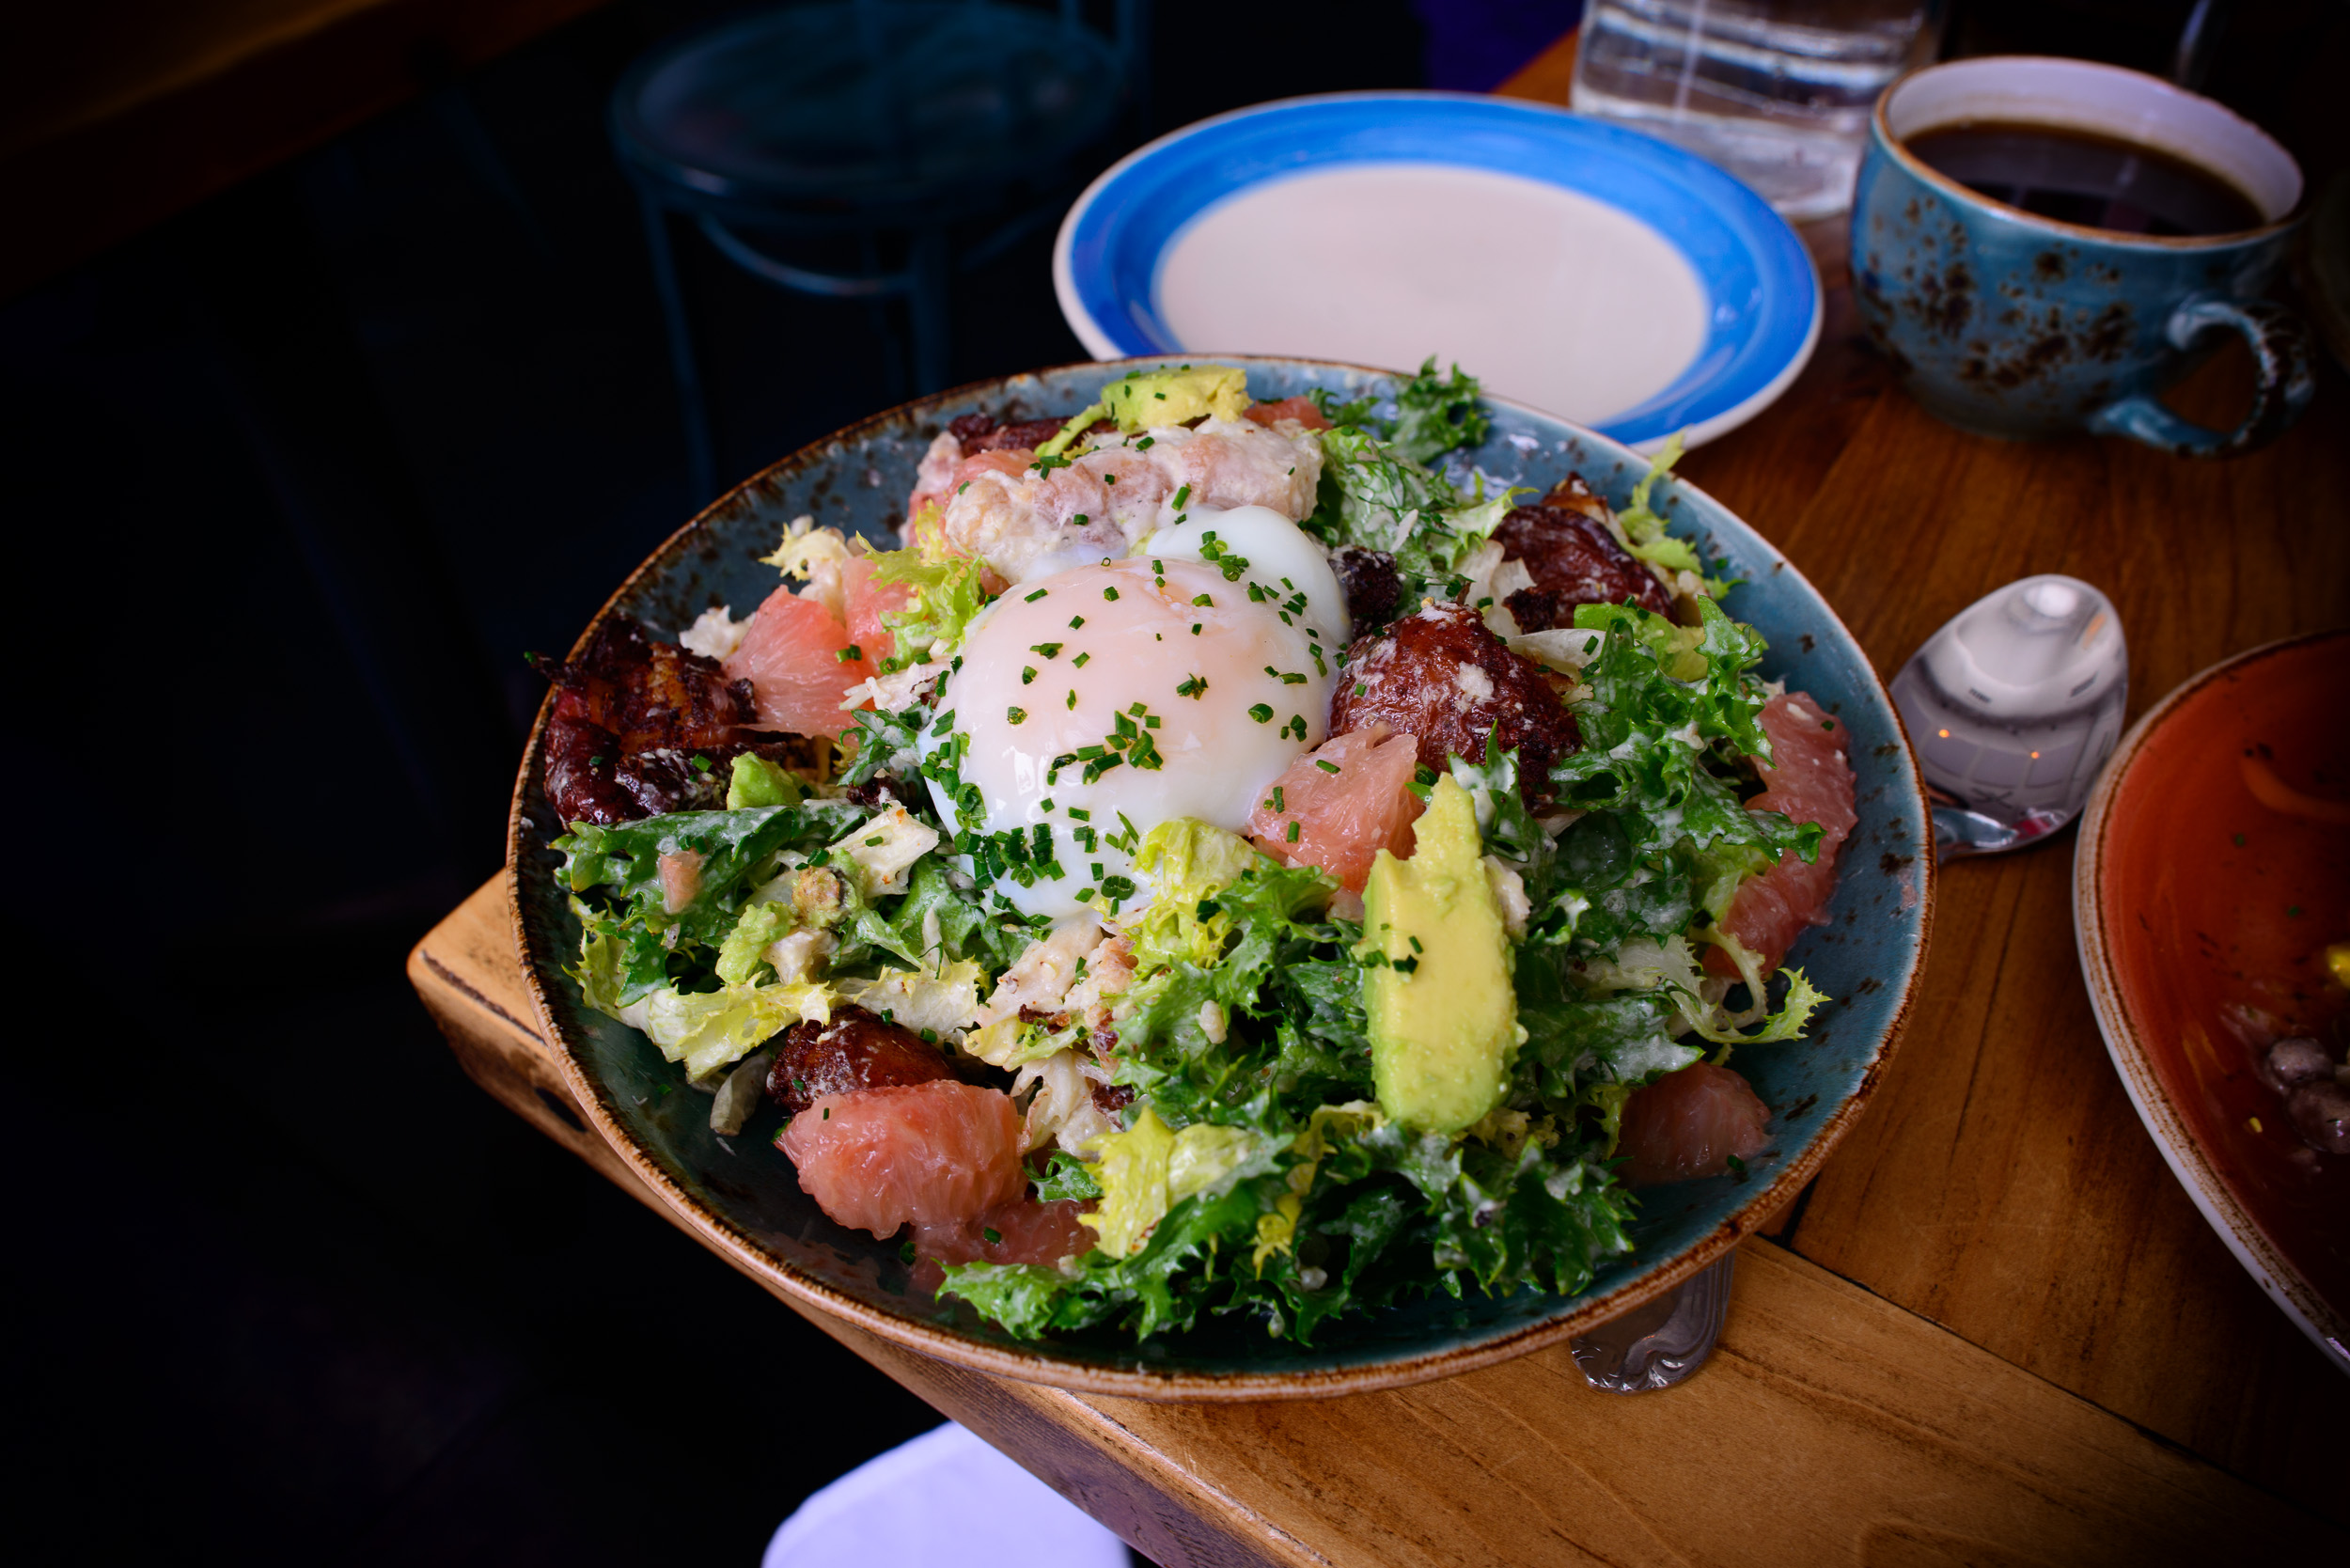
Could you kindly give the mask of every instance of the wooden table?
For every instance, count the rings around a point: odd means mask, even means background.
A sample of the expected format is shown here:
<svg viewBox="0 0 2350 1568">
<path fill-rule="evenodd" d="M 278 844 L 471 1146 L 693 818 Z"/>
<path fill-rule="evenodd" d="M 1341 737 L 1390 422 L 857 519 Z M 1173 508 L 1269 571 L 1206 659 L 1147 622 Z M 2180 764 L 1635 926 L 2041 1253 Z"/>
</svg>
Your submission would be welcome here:
<svg viewBox="0 0 2350 1568">
<path fill-rule="evenodd" d="M 1679 1389 L 1627 1398 L 1590 1390 L 1561 1346 L 1434 1385 L 1318 1403 L 1182 1407 L 1073 1395 L 961 1372 L 811 1312 L 824 1330 L 1025 1465 L 1160 1563 L 2037 1563 L 2350 1560 L 2350 1388 L 2261 1294 L 2192 1207 L 2138 1123 L 2107 1058 L 2080 980 L 2069 913 L 2070 835 L 2044 848 L 1949 869 L 1916 1017 L 1869 1115 L 1770 1231 L 1741 1248 L 1732 1312 L 1713 1360 Z M 2131 641 L 2133 714 L 2200 667 L 2264 640 L 2350 621 L 2350 396 L 2332 370 L 2304 424 L 2269 451 L 2226 465 L 2170 459 L 2117 440 L 2009 445 L 1961 434 L 1920 412 L 1855 340 L 1849 295 L 1836 274 L 1822 351 L 1785 400 L 1747 427 L 1690 456 L 1684 471 L 1774 540 L 1828 596 L 1886 676 L 1945 619 L 2000 583 L 2038 571 L 2084 576 L 2115 598 Z M 471 1074 L 510 1107 L 666 1214 L 576 1116 L 525 994 L 498 883 L 480 890 L 415 949 L 409 972 Z M 2224 424 L 2249 391 L 2244 365 L 2219 359 L 2178 394 L 2186 413 Z"/>
<path fill-rule="evenodd" d="M 600 0 L 79 0 L 12 8 L 0 58 L 0 208 L 11 215 L 9 242 L 0 247 L 0 299 L 4 299 L 138 231 L 399 103 L 603 3 Z"/>
</svg>

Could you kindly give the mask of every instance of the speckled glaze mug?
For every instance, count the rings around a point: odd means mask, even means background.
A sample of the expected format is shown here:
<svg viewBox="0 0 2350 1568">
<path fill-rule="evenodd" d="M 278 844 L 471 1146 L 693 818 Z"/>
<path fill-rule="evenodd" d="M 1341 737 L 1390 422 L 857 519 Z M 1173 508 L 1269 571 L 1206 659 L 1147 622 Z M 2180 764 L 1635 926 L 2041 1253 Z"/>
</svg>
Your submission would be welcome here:
<svg viewBox="0 0 2350 1568">
<path fill-rule="evenodd" d="M 2220 104 L 2134 71 L 2070 59 L 1997 55 L 1931 66 L 1896 82 L 1878 101 L 1853 204 L 1852 261 L 1856 300 L 1867 328 L 1919 401 L 1939 417 L 1969 431 L 2003 437 L 2038 437 L 2079 429 L 2125 436 L 2184 455 L 2234 456 L 2268 444 L 2295 422 L 2315 390 L 2309 332 L 2290 311 L 2259 297 L 2282 262 L 2302 205 L 2303 177 L 2291 156 L 2264 132 Z M 2149 146 L 2220 176 L 2248 197 L 2263 221 L 2256 228 L 2210 236 L 2159 237 L 2088 227 L 2031 213 L 1980 194 L 1925 164 L 1904 143 L 1924 133 L 1970 122 L 2023 122 Z M 2247 339 L 2259 365 L 2253 407 L 2233 431 L 2210 431 L 2163 407 L 2157 398 L 2217 347 L 2229 329 Z"/>
</svg>

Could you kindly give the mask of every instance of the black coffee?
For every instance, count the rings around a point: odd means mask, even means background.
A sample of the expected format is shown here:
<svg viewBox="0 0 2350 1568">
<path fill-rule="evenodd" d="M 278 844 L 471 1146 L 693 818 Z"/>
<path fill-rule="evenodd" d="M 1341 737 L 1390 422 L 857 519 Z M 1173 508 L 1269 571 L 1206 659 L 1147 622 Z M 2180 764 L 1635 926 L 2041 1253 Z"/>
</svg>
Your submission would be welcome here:
<svg viewBox="0 0 2350 1568">
<path fill-rule="evenodd" d="M 2172 237 L 2225 234 L 2258 227 L 2264 221 L 2259 210 L 2238 188 L 2207 169 L 2151 148 L 2089 133 L 2020 122 L 1976 121 L 1931 130 L 1907 139 L 1907 149 L 1935 170 L 1995 200 L 2061 222 L 2119 232 Z"/>
</svg>

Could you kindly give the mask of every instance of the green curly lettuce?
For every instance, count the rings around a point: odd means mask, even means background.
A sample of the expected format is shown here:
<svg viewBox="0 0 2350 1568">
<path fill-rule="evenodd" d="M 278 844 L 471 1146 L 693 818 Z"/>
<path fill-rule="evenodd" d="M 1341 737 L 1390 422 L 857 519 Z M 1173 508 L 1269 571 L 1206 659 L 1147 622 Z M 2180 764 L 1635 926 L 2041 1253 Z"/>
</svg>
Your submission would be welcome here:
<svg viewBox="0 0 2350 1568">
<path fill-rule="evenodd" d="M 1481 383 L 1452 366 L 1449 378 L 1439 379 L 1435 373 L 1436 358 L 1431 355 L 1416 376 L 1397 393 L 1398 417 L 1387 432 L 1387 440 L 1396 453 L 1420 464 L 1430 463 L 1447 451 L 1481 446 L 1491 431 L 1491 417 L 1481 402 Z"/>
<path fill-rule="evenodd" d="M 987 565 L 980 557 L 937 554 L 921 547 L 873 554 L 875 584 L 909 586 L 915 590 L 906 609 L 883 613 L 882 622 L 893 635 L 893 652 L 880 664 L 883 674 L 893 673 L 923 661 L 946 659 L 960 647 L 971 620 L 992 601 L 983 585 Z"/>
</svg>

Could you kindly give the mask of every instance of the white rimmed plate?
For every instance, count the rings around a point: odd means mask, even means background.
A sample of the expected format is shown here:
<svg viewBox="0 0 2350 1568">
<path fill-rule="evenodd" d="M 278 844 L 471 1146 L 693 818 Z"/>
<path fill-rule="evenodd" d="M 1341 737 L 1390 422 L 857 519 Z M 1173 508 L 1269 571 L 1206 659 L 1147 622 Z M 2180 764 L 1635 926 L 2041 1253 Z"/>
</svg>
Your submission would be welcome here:
<svg viewBox="0 0 2350 1568">
<path fill-rule="evenodd" d="M 1810 358 L 1821 328 L 1819 275 L 1801 240 L 1760 197 L 1716 167 L 1656 139 L 1546 106 L 1476 95 L 1396 92 L 1303 97 L 1241 110 L 1174 132 L 1121 160 L 1087 189 L 1063 222 L 1055 254 L 1056 290 L 1070 326 L 1096 358 L 1171 353 L 1290 354 L 1411 368 L 1432 353 L 1478 373 L 1487 388 L 1651 452 L 1677 430 L 1694 445 L 1735 428 L 1778 399 Z"/>
</svg>

